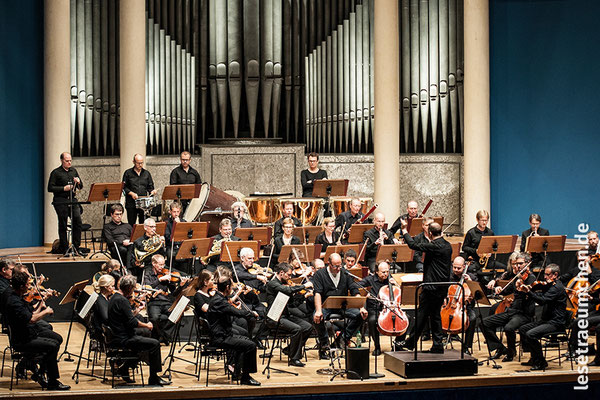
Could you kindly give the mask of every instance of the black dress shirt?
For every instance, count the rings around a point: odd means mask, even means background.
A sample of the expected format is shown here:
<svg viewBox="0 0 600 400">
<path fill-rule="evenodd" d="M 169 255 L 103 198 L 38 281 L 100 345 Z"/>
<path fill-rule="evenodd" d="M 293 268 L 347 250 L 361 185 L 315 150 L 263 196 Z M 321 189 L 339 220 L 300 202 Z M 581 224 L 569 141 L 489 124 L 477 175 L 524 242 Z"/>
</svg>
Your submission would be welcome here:
<svg viewBox="0 0 600 400">
<path fill-rule="evenodd" d="M 135 329 L 138 325 L 139 320 L 133 315 L 130 303 L 121 293 L 115 292 L 109 300 L 108 309 L 108 315 L 109 327 L 111 328 L 114 338 L 117 343 L 122 343 L 135 336 Z"/>
<path fill-rule="evenodd" d="M 341 230 L 343 227 L 343 231 L 339 232 L 342 234 L 347 231 L 350 227 L 361 219 L 365 215 L 361 212 L 359 212 L 353 216 L 350 210 L 340 213 L 336 218 L 336 229 L 340 228 Z"/>
<path fill-rule="evenodd" d="M 532 229 L 531 228 L 522 232 L 520 248 L 521 252 L 525 251 L 526 242 L 527 238 L 531 235 L 532 231 Z M 550 235 L 548 230 L 540 227 L 541 228 L 538 228 L 537 232 L 539 236 L 548 236 Z"/>
<path fill-rule="evenodd" d="M 328 246 L 337 244 L 340 235 L 336 232 L 334 231 L 332 234 L 332 240 L 333 241 L 329 242 L 325 234 L 325 232 L 321 232 L 316 238 L 315 240 L 315 244 L 320 244 L 322 245 L 321 252 L 325 252 L 326 251 Z"/>
<path fill-rule="evenodd" d="M 124 186 L 124 192 L 126 200 L 125 204 L 126 208 L 135 208 L 135 200 L 128 193 L 133 192 L 140 196 L 146 196 L 155 189 L 152 177 L 149 171 L 143 168 L 138 176 L 133 167 L 124 172 L 123 178 Z"/>
<path fill-rule="evenodd" d="M 275 237 L 274 241 L 273 256 L 272 256 L 275 262 L 278 258 L 282 248 L 284 246 L 283 237 L 284 236 L 277 236 L 279 237 Z M 290 242 L 291 245 L 302 244 L 301 239 L 296 236 L 292 236 L 291 243 Z"/>
<path fill-rule="evenodd" d="M 150 301 L 160 300 L 172 302 L 175 298 L 169 294 L 174 291 L 176 287 L 168 281 L 160 281 L 158 275 L 154 273 L 153 268 L 149 267 L 144 272 L 144 285 L 150 286 L 153 289 L 161 291 L 168 294 L 166 295 L 161 293 L 154 296 Z"/>
<path fill-rule="evenodd" d="M 166 219 L 165 233 L 164 237 L 167 242 L 167 246 L 168 244 L 170 247 L 173 224 L 174 221 L 173 221 L 172 217 L 168 217 L 167 221 Z M 180 222 L 187 222 L 186 220 L 180 217 Z"/>
<path fill-rule="evenodd" d="M 506 296 L 513 294 L 514 298 L 508 309 L 511 312 L 515 313 L 519 312 L 525 315 L 532 317 L 535 313 L 535 303 L 532 298 L 525 293 L 516 289 L 515 285 L 515 281 L 505 287 L 501 293 L 501 295 Z M 523 280 L 525 285 L 531 285 L 535 280 L 535 276 L 532 274 L 528 274 L 527 278 Z M 511 275 L 514 277 L 514 274 Z"/>
<path fill-rule="evenodd" d="M 292 286 L 283 284 L 276 276 L 269 281 L 266 286 L 266 298 L 269 308 L 273 303 L 278 293 L 280 292 L 290 297 L 290 299 L 287 304 L 284 310 L 282 315 L 288 315 L 288 308 L 292 299 L 293 295 L 306 288 L 304 285 L 296 285 Z"/>
<path fill-rule="evenodd" d="M 92 308 L 93 312 L 92 325 L 96 333 L 102 333 L 102 325 L 109 325 L 109 318 L 108 314 L 109 306 L 109 301 L 103 294 L 99 294 L 97 299 Z"/>
<path fill-rule="evenodd" d="M 286 218 L 281 218 L 275 222 L 273 232 L 273 237 L 277 237 L 283 235 L 283 220 Z M 302 226 L 302 222 L 297 218 L 292 216 L 293 217 L 291 217 L 293 221 L 295 226 L 298 227 Z"/>
<path fill-rule="evenodd" d="M 353 296 L 359 294 L 358 286 L 354 281 L 353 277 L 347 273 L 347 271 L 343 269 L 340 270 L 339 274 L 341 274 L 337 289 L 329 275 L 328 270 L 329 267 L 325 267 L 316 272 L 313 277 L 314 292 L 321 295 L 322 305 L 329 296 L 347 296 L 349 292 Z"/>
<path fill-rule="evenodd" d="M 537 303 L 544 306 L 541 319 L 544 323 L 550 323 L 559 326 L 564 327 L 568 320 L 568 312 L 566 311 L 567 299 L 567 294 L 564 285 L 558 279 L 554 285 L 542 290 L 542 292 L 530 292 L 529 296 Z"/>
<path fill-rule="evenodd" d="M 231 223 L 232 229 L 233 234 L 237 228 L 250 228 L 254 227 L 253 223 L 249 220 L 245 218 L 242 218 L 241 222 L 238 226 L 238 220 L 234 218 Z"/>
<path fill-rule="evenodd" d="M 196 316 L 201 317 L 206 319 L 207 315 L 207 312 L 203 311 L 202 307 L 206 304 L 210 304 L 210 301 L 211 297 L 204 294 L 199 291 L 197 291 L 193 298 L 193 300 L 194 312 Z"/>
<path fill-rule="evenodd" d="M 197 170 L 190 166 L 189 167 L 187 172 L 183 169 L 181 165 L 173 169 L 170 175 L 170 185 L 189 184 L 202 184 L 201 178 Z"/>
<path fill-rule="evenodd" d="M 464 241 L 462 248 L 463 256 L 466 261 L 470 256 L 475 262 L 479 262 L 479 255 L 477 254 L 477 250 L 482 237 L 485 236 L 495 236 L 494 232 L 490 228 L 486 227 L 484 231 L 478 230 L 480 229 L 476 226 L 468 231 L 465 236 Z"/>
<path fill-rule="evenodd" d="M 450 275 L 451 267 L 452 246 L 443 237 L 439 237 L 427 243 L 416 243 L 408 233 L 403 236 L 406 244 L 412 249 L 421 251 L 426 253 L 423 268 L 424 273 L 423 278 L 423 282 L 447 282 Z M 431 287 L 425 286 L 424 289 L 429 290 L 436 290 L 445 291 L 448 289 L 444 287 L 440 289 L 432 286 Z"/>
<path fill-rule="evenodd" d="M 33 308 L 31 304 L 27 302 L 20 296 L 11 288 L 6 289 L 2 295 L 2 310 L 3 317 L 11 329 L 13 344 L 26 344 L 37 337 L 34 327 L 35 325 L 30 322 L 33 315 Z"/>
<path fill-rule="evenodd" d="M 64 187 L 70 183 L 73 184 L 73 179 L 76 177 L 80 179 L 80 183 L 76 185 L 77 189 L 81 189 L 84 185 L 75 168 L 71 167 L 67 170 L 60 166 L 51 172 L 48 183 L 47 190 L 54 194 L 53 202 L 58 203 L 69 203 L 69 191 L 64 191 Z"/>
<path fill-rule="evenodd" d="M 250 318 L 254 316 L 251 312 L 243 309 L 238 309 L 232 306 L 220 292 L 216 292 L 215 295 L 210 298 L 209 306 L 209 310 L 207 314 L 207 319 L 210 325 L 210 334 L 213 339 L 218 338 L 223 339 L 232 336 L 232 317 Z"/>
<path fill-rule="evenodd" d="M 2 276 L 0 276 L 0 295 L 7 289 L 11 286 L 10 282 L 11 281 Z M 1 314 L 1 310 L 0 312 Z"/>
<path fill-rule="evenodd" d="M 263 292 L 265 288 L 263 283 L 258 279 L 257 280 L 257 275 L 250 273 L 247 269 L 243 267 L 241 263 L 237 263 L 234 267 L 238 277 L 241 282 L 253 288 Z"/>
<path fill-rule="evenodd" d="M 123 241 L 131 238 L 132 228 L 129 224 L 123 222 L 117 225 L 112 219 L 109 223 L 104 226 L 103 233 L 106 240 L 107 245 L 114 250 L 114 246 L 113 243 L 117 243 L 118 245 L 122 245 Z"/>
<path fill-rule="evenodd" d="M 301 197 L 314 197 L 313 194 L 314 180 L 318 179 L 319 180 L 327 179 L 327 171 L 320 169 L 315 173 L 311 173 L 307 168 L 306 170 L 301 171 L 301 183 L 303 192 Z"/>
<path fill-rule="evenodd" d="M 375 227 L 364 232 L 363 237 L 363 242 L 369 239 L 365 252 L 365 259 L 370 260 L 375 259 L 379 248 L 379 244 L 374 243 L 380 238 L 380 231 Z M 384 232 L 387 236 L 387 239 L 384 240 L 383 244 L 394 244 L 393 238 L 393 234 L 388 230 L 384 230 Z"/>
</svg>

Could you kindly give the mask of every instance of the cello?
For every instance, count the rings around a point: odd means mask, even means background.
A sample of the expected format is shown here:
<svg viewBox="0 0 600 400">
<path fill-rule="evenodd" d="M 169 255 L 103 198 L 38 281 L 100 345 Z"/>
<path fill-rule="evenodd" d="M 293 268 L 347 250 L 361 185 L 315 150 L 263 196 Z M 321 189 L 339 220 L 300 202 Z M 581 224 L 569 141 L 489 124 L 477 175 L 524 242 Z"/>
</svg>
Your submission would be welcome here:
<svg viewBox="0 0 600 400">
<path fill-rule="evenodd" d="M 377 324 L 378 330 L 382 335 L 393 336 L 398 336 L 404 334 L 408 328 L 409 322 L 408 318 L 405 313 L 400 307 L 401 303 L 401 290 L 399 286 L 393 285 L 389 280 L 387 285 L 380 288 L 379 292 L 377 297 L 369 296 L 382 304 L 383 308 L 379 314 Z"/>
<path fill-rule="evenodd" d="M 449 334 L 456 334 L 463 331 L 463 315 L 464 317 L 464 330 L 469 326 L 469 319 L 467 315 L 464 311 L 465 304 L 463 302 L 463 296 L 462 292 L 464 289 L 464 299 L 467 300 L 471 295 L 470 288 L 464 283 L 467 267 L 458 284 L 454 284 L 449 287 L 447 297 L 443 306 L 440 312 L 442 325 L 442 329 Z"/>
</svg>

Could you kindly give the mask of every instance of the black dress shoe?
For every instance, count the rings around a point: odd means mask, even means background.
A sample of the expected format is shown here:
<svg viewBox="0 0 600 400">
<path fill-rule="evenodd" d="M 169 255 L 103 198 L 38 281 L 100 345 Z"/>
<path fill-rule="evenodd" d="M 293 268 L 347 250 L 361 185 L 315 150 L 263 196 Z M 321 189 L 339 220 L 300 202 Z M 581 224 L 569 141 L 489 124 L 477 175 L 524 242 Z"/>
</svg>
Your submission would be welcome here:
<svg viewBox="0 0 600 400">
<path fill-rule="evenodd" d="M 48 383 L 48 385 L 47 390 L 52 391 L 63 391 L 70 390 L 71 387 L 68 385 L 66 385 L 57 380 L 56 381 Z"/>
<path fill-rule="evenodd" d="M 586 365 L 590 366 L 594 366 L 595 367 L 600 366 L 600 360 L 596 360 L 596 359 Z"/>
<path fill-rule="evenodd" d="M 293 360 L 291 359 L 288 361 L 288 365 L 291 366 L 300 367 L 304 367 L 305 365 L 304 363 L 299 360 Z"/>
<path fill-rule="evenodd" d="M 47 379 L 42 373 L 38 372 L 34 372 L 31 377 L 32 380 L 40 384 L 43 390 L 44 389 L 48 388 L 48 381 Z"/>
<path fill-rule="evenodd" d="M 166 386 L 171 384 L 173 382 L 165 380 L 158 376 L 154 376 L 149 379 L 148 384 L 152 386 Z"/>
<path fill-rule="evenodd" d="M 381 348 L 375 348 L 375 349 L 372 353 L 373 356 L 377 357 L 381 355 L 382 353 L 380 349 Z"/>
<path fill-rule="evenodd" d="M 542 359 L 535 363 L 530 370 L 533 371 L 545 370 L 548 366 L 548 365 L 547 361 Z"/>
<path fill-rule="evenodd" d="M 285 355 L 289 355 L 289 347 L 287 346 L 282 349 L 282 353 Z"/>
<path fill-rule="evenodd" d="M 425 352 L 436 354 L 443 354 L 444 352 L 444 348 L 442 347 L 433 347 L 426 351 Z"/>
<path fill-rule="evenodd" d="M 507 353 L 503 359 L 502 358 L 502 362 L 509 362 L 513 361 L 514 357 L 515 357 L 515 353 L 510 351 L 507 351 Z"/>
<path fill-rule="evenodd" d="M 508 353 L 507 349 L 503 347 L 498 349 L 492 354 L 491 359 L 493 360 L 501 358 L 503 355 L 507 355 Z"/>
<path fill-rule="evenodd" d="M 414 347 L 410 346 L 407 342 L 408 341 L 402 341 L 398 342 L 394 342 L 394 350 L 397 351 L 410 351 L 414 350 Z"/>
<path fill-rule="evenodd" d="M 262 384 L 250 376 L 248 375 L 249 376 L 242 377 L 240 381 L 240 384 L 244 385 L 255 386 L 259 386 Z"/>
<path fill-rule="evenodd" d="M 265 350 L 267 349 L 265 345 L 261 342 L 263 341 L 258 340 L 255 342 L 258 350 Z"/>
<path fill-rule="evenodd" d="M 319 359 L 322 360 L 329 360 L 329 350 L 325 349 L 321 349 L 320 351 L 319 349 Z"/>
<path fill-rule="evenodd" d="M 526 366 L 534 366 L 536 364 L 536 360 L 532 358 L 531 359 L 525 362 L 521 362 L 521 365 Z"/>
</svg>

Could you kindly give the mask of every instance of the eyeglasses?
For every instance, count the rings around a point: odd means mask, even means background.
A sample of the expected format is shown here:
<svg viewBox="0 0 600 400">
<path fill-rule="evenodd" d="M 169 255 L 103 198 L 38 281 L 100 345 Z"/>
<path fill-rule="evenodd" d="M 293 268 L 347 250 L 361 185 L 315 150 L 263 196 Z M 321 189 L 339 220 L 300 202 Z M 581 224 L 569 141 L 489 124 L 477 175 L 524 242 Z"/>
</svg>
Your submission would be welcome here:
<svg viewBox="0 0 600 400">
<path fill-rule="evenodd" d="M 190 159 L 181 159 L 182 162 L 189 162 L 192 160 Z"/>
<path fill-rule="evenodd" d="M 292 229 L 295 227 L 293 226 L 287 225 L 282 228 L 286 229 Z"/>
<path fill-rule="evenodd" d="M 513 264 L 517 266 L 525 265 L 527 263 L 523 262 L 514 262 Z"/>
</svg>

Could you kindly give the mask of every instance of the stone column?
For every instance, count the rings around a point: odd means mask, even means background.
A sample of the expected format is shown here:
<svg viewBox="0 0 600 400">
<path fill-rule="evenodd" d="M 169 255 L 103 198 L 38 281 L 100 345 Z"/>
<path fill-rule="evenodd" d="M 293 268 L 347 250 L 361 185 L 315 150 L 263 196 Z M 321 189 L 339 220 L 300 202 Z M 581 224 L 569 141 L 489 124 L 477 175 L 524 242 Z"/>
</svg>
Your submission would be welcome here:
<svg viewBox="0 0 600 400">
<path fill-rule="evenodd" d="M 398 0 L 377 0 L 374 9 L 374 93 L 375 117 L 373 138 L 374 142 L 374 194 L 375 200 L 379 205 L 378 211 L 384 212 L 389 224 L 397 217 L 400 210 L 399 135 L 399 52 L 400 44 L 399 39 Z"/>
<path fill-rule="evenodd" d="M 490 95 L 489 72 L 489 1 L 475 0 L 464 0 L 464 62 L 465 68 L 464 91 L 464 195 L 463 226 L 465 231 L 475 223 L 475 215 L 478 209 L 490 210 L 490 114 L 489 101 Z"/>
<path fill-rule="evenodd" d="M 120 48 L 120 152 L 121 176 L 125 170 L 132 167 L 132 161 L 134 153 L 140 153 L 145 156 L 146 151 L 145 124 L 145 33 L 146 25 L 145 0 L 128 0 L 120 2 L 119 26 L 120 32 L 119 44 Z"/>
<path fill-rule="evenodd" d="M 66 151 L 71 152 L 70 133 L 70 28 L 69 24 L 70 12 L 70 0 L 44 0 L 44 7 L 44 163 L 44 243 L 49 244 L 58 237 L 58 226 L 57 217 L 52 204 L 53 194 L 47 192 L 46 187 L 50 172 L 60 165 L 60 154 Z"/>
</svg>

